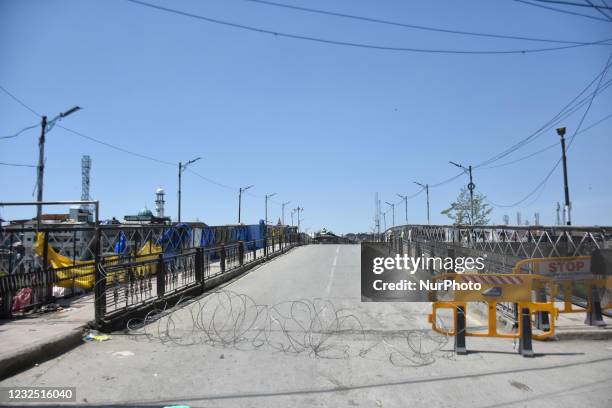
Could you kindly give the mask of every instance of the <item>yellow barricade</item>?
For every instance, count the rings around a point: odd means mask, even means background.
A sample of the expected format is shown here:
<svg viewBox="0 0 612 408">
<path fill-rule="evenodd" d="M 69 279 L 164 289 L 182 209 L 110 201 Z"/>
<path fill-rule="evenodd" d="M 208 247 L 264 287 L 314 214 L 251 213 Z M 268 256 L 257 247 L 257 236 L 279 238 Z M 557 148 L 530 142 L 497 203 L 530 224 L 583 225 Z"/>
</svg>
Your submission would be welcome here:
<svg viewBox="0 0 612 408">
<path fill-rule="evenodd" d="M 517 339 L 521 341 L 523 355 L 532 355 L 531 346 L 531 339 L 541 340 L 553 336 L 555 328 L 554 321 L 558 313 L 552 300 L 541 302 L 534 301 L 535 291 L 542 286 L 547 287 L 554 294 L 556 290 L 552 279 L 538 275 L 526 274 L 461 274 L 451 273 L 434 277 L 432 281 L 453 282 L 457 285 L 444 284 L 448 287 L 454 287 L 452 291 L 443 292 L 440 297 L 439 291 L 430 292 L 430 298 L 432 302 L 432 312 L 429 316 L 429 321 L 432 325 L 432 329 L 438 333 L 456 337 L 456 351 L 465 350 L 465 336 L 508 338 Z M 520 314 L 518 321 L 518 331 L 510 333 L 499 332 L 497 325 L 497 303 L 508 302 L 517 303 Z M 467 305 L 471 302 L 486 302 L 488 312 L 487 329 L 483 331 L 467 331 L 465 320 L 467 312 Z M 539 312 L 545 312 L 554 317 L 549 328 L 538 333 L 531 333 L 531 316 Z M 438 326 L 438 309 L 453 309 L 453 327 L 449 329 Z"/>
<path fill-rule="evenodd" d="M 559 313 L 579 313 L 583 312 L 592 313 L 594 308 L 598 309 L 612 309 L 612 297 L 608 296 L 605 304 L 599 304 L 600 299 L 593 299 L 594 291 L 600 291 L 608 294 L 612 293 L 612 277 L 605 277 L 598 271 L 593 271 L 591 267 L 591 256 L 577 256 L 575 257 L 564 257 L 532 258 L 519 261 L 513 269 L 513 274 L 521 274 L 527 271 L 553 279 L 559 288 L 559 292 L 563 294 L 563 307 Z M 573 298 L 575 294 L 587 300 L 586 307 L 574 308 Z"/>
</svg>

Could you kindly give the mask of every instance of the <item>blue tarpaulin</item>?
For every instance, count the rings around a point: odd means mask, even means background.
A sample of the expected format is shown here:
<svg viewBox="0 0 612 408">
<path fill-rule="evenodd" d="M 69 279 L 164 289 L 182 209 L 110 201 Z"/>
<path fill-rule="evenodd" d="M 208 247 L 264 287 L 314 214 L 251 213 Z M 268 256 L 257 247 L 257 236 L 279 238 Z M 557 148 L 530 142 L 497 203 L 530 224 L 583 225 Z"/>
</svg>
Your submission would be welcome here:
<svg viewBox="0 0 612 408">
<path fill-rule="evenodd" d="M 174 226 L 164 230 L 164 231 L 160 238 L 158 239 L 157 244 L 164 248 L 164 253 L 173 253 L 177 252 L 184 246 L 190 242 L 192 235 L 192 230 L 187 224 L 181 223 Z"/>
<path fill-rule="evenodd" d="M 114 249 L 115 253 L 120 254 L 124 253 L 127 249 L 127 242 L 126 237 L 123 231 L 122 232 L 121 230 L 118 238 L 115 244 L 115 248 Z"/>
</svg>

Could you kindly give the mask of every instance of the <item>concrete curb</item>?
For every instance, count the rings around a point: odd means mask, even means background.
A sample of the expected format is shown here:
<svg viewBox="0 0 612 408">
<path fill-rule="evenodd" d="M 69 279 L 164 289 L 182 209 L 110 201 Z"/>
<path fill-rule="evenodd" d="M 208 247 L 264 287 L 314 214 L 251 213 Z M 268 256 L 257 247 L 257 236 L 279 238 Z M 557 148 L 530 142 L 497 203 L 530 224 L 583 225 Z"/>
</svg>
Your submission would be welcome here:
<svg viewBox="0 0 612 408">
<path fill-rule="evenodd" d="M 593 327 L 585 325 L 584 327 L 578 328 L 564 328 L 557 325 L 555 328 L 555 335 L 551 338 L 543 341 L 579 340 L 608 340 L 612 339 L 612 326 L 602 327 Z M 486 310 L 478 307 L 471 310 L 477 316 L 476 320 L 480 320 L 485 327 L 488 318 Z M 498 318 L 498 327 L 504 327 L 509 328 L 509 324 L 506 320 Z"/>
<path fill-rule="evenodd" d="M 5 356 L 0 356 L 0 380 L 3 380 L 13 375 L 32 367 L 36 364 L 49 360 L 69 351 L 82 343 L 84 334 L 89 328 L 87 324 L 73 329 L 69 333 L 58 335 L 28 346 L 11 355 Z"/>
<path fill-rule="evenodd" d="M 612 327 L 608 327 L 606 328 L 588 328 L 581 330 L 565 330 L 561 329 L 556 331 L 554 338 L 556 340 L 608 340 L 612 339 Z"/>
</svg>

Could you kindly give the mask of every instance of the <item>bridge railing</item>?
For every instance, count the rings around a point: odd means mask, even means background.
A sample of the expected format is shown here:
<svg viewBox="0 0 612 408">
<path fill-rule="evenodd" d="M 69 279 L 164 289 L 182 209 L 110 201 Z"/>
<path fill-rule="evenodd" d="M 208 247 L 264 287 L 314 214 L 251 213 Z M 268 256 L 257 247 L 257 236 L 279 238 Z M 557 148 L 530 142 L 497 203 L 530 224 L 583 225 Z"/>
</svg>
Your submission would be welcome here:
<svg viewBox="0 0 612 408">
<path fill-rule="evenodd" d="M 245 262 L 260 257 L 265 251 L 274 252 L 273 246 L 277 247 L 296 242 L 300 239 L 305 242 L 309 238 L 298 233 L 294 227 L 282 226 L 209 226 L 199 223 L 164 225 L 148 224 L 144 225 L 120 224 L 80 223 L 45 224 L 37 229 L 32 223 L 0 225 L 0 316 L 9 317 L 15 312 L 27 311 L 55 301 L 58 297 L 66 297 L 92 290 L 94 286 L 95 265 L 110 269 L 114 264 L 125 265 L 147 263 L 156 258 L 155 254 L 162 253 L 166 256 L 192 252 L 197 248 L 206 248 L 212 265 L 220 258 L 219 247 L 224 244 L 228 270 L 239 264 L 238 241 L 247 232 L 264 237 L 267 233 L 269 250 L 264 248 L 264 239 L 250 239 L 241 250 L 245 255 Z"/>
<path fill-rule="evenodd" d="M 159 254 L 154 258 L 110 265 L 101 264 L 96 277 L 95 304 L 96 322 L 101 330 L 110 330 L 120 328 L 133 318 L 141 319 L 152 311 L 166 309 L 182 299 L 199 295 L 205 290 L 231 279 L 254 265 L 284 252 L 298 245 L 306 243 L 307 239 L 301 234 L 291 234 L 285 238 L 269 237 L 263 240 L 253 241 L 244 241 L 207 248 L 199 247 L 190 249 L 181 253 L 169 255 Z"/>
<path fill-rule="evenodd" d="M 535 258 L 589 256 L 596 250 L 612 248 L 612 227 L 548 226 L 511 226 L 501 225 L 479 226 L 441 225 L 404 225 L 387 229 L 381 239 L 388 242 L 398 250 L 416 257 L 420 256 L 445 258 L 470 257 L 482 257 L 485 268 L 477 272 L 485 273 L 512 273 L 516 263 L 524 259 Z M 516 318 L 516 311 L 513 304 L 499 303 L 498 309 L 511 320 Z M 522 273 L 533 273 L 528 263 L 520 269 Z M 584 294 L 578 291 L 572 293 L 580 302 Z M 434 274 L 446 271 L 434 269 L 429 270 Z"/>
<path fill-rule="evenodd" d="M 430 254 L 447 252 L 451 255 L 464 256 L 486 254 L 489 262 L 503 269 L 503 272 L 511 272 L 511 268 L 518 260 L 530 258 L 555 257 L 590 255 L 597 249 L 612 248 L 612 227 L 548 226 L 510 226 L 502 225 L 480 226 L 440 225 L 404 225 L 388 229 L 383 236 L 385 240 L 401 239 L 406 245 L 424 250 Z"/>
</svg>

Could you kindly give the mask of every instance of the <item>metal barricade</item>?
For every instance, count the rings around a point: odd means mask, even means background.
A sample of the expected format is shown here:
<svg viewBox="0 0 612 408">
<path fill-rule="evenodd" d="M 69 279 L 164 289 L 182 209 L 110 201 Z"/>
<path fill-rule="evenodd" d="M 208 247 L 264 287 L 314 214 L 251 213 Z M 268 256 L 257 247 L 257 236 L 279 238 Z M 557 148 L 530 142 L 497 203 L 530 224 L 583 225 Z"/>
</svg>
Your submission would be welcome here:
<svg viewBox="0 0 612 408">
<path fill-rule="evenodd" d="M 606 269 L 605 262 L 596 262 L 597 266 L 593 266 L 593 256 L 597 260 L 601 257 L 601 253 L 599 249 L 591 256 L 534 258 L 526 259 L 518 262 L 513 269 L 513 274 L 522 274 L 526 272 L 548 277 L 553 280 L 561 296 L 563 306 L 559 313 L 586 313 L 585 324 L 595 326 L 605 326 L 602 310 L 612 308 L 612 302 L 609 295 L 606 299 L 607 303 L 602 304 L 602 293 L 612 294 L 612 278 Z M 545 327 L 550 320 L 546 314 L 542 313 L 538 315 L 537 322 L 538 327 Z M 541 288 L 537 291 L 539 298 L 543 299 L 550 296 L 553 300 L 557 297 Z M 576 308 L 576 303 L 581 303 L 578 299 L 586 299 L 586 303 Z"/>
<path fill-rule="evenodd" d="M 532 333 L 531 316 L 537 313 L 545 312 L 556 318 L 558 312 L 552 300 L 535 301 L 535 291 L 542 286 L 547 287 L 554 294 L 556 290 L 553 280 L 547 277 L 530 274 L 462 274 L 450 273 L 437 276 L 432 279 L 433 283 L 446 282 L 441 285 L 437 285 L 437 290 L 430 292 L 432 303 L 432 313 L 428 316 L 433 330 L 441 334 L 455 337 L 455 351 L 459 354 L 467 354 L 465 337 L 489 337 L 519 339 L 519 353 L 524 356 L 533 356 L 532 339 L 541 340 L 554 336 L 555 327 L 553 318 L 549 327 L 537 333 Z M 520 315 L 518 322 L 518 331 L 506 333 L 498 332 L 497 321 L 497 305 L 501 302 L 517 302 Z M 488 315 L 486 331 L 468 331 L 466 323 L 469 302 L 484 302 L 487 306 Z M 438 309 L 451 309 L 453 313 L 453 327 L 449 329 L 438 326 Z M 454 288 L 450 291 L 444 289 L 449 286 Z"/>
</svg>

